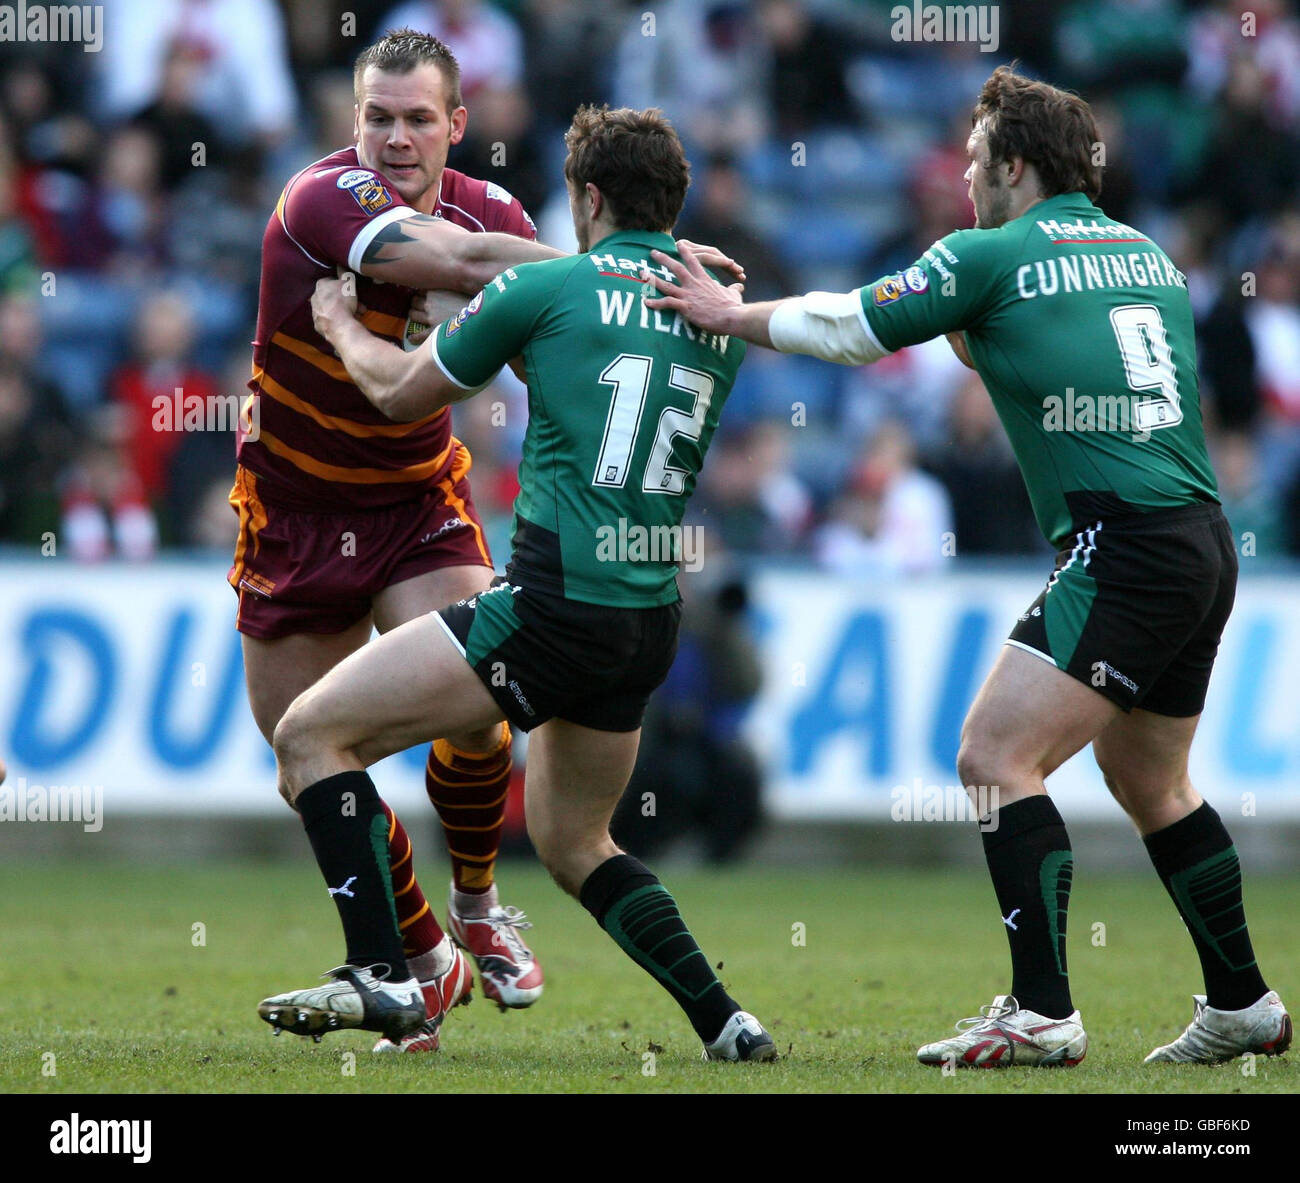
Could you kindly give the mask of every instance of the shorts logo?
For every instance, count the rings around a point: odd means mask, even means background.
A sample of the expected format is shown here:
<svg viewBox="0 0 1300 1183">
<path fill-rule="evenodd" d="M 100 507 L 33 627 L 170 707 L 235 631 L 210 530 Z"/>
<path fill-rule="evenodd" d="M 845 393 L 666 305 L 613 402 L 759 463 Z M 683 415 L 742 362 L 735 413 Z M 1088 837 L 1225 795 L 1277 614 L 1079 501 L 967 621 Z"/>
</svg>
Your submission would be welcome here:
<svg viewBox="0 0 1300 1183">
<path fill-rule="evenodd" d="M 903 274 L 903 279 L 907 289 L 914 293 L 920 294 L 925 292 L 929 286 L 928 275 L 918 266 L 911 266 Z"/>
<path fill-rule="evenodd" d="M 447 325 L 444 337 L 448 338 L 456 333 L 469 317 L 477 313 L 481 308 L 483 301 L 483 292 L 480 291 Z"/>
<path fill-rule="evenodd" d="M 454 530 L 465 528 L 468 524 L 458 516 L 454 516 L 442 524 L 437 531 L 423 535 L 420 540 L 420 544 L 424 544 L 434 540 Z"/>
<path fill-rule="evenodd" d="M 513 680 L 508 683 L 509 688 L 524 711 L 531 717 L 535 716 L 535 711 L 524 695 L 517 681 Z"/>
<path fill-rule="evenodd" d="M 1135 695 L 1139 689 L 1138 684 L 1130 678 L 1117 670 L 1106 661 L 1094 662 L 1094 675 L 1100 672 L 1101 678 L 1100 684 L 1104 685 L 1106 677 L 1108 677 L 1118 682 Z M 1098 683 L 1094 679 L 1094 685 Z"/>
<path fill-rule="evenodd" d="M 907 289 L 899 276 L 893 276 L 883 280 L 876 285 L 873 294 L 873 302 L 875 306 L 882 307 L 894 302 L 907 293 Z"/>
<path fill-rule="evenodd" d="M 239 588 L 268 599 L 272 597 L 277 582 L 253 572 L 246 572 L 240 580 Z"/>
<path fill-rule="evenodd" d="M 350 193 L 362 210 L 369 216 L 393 205 L 394 199 L 382 180 L 369 170 L 350 170 L 339 177 L 336 183 L 337 187 Z"/>
</svg>

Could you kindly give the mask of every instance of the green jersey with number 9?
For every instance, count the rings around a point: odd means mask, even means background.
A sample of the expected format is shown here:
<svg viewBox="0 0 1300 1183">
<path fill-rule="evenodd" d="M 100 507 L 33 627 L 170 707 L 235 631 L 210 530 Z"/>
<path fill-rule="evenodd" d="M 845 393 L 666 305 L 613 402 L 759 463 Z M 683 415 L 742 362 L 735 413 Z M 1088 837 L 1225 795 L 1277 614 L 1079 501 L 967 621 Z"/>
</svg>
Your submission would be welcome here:
<svg viewBox="0 0 1300 1183">
<path fill-rule="evenodd" d="M 1080 192 L 1048 198 L 999 228 L 958 231 L 936 242 L 914 266 L 859 290 L 865 321 L 877 344 L 889 351 L 964 329 L 968 350 L 1011 440 L 1042 532 L 1058 548 L 1079 529 L 1110 517 L 1219 500 L 1206 449 L 1198 393 L 1193 319 L 1184 276 L 1145 234 L 1110 219 Z"/>
<path fill-rule="evenodd" d="M 746 348 L 742 340 L 701 332 L 677 315 L 649 310 L 643 302 L 642 267 L 667 276 L 648 259 L 653 248 L 677 258 L 674 241 L 668 234 L 622 229 L 601 240 L 588 253 L 509 268 L 431 336 L 429 348 L 449 380 L 471 391 L 490 379 L 504 363 L 522 354 L 526 367 L 529 415 L 520 468 L 509 579 L 525 588 L 588 603 L 629 608 L 656 607 L 677 601 L 676 566 L 696 550 L 683 535 L 682 517 Z"/>
</svg>

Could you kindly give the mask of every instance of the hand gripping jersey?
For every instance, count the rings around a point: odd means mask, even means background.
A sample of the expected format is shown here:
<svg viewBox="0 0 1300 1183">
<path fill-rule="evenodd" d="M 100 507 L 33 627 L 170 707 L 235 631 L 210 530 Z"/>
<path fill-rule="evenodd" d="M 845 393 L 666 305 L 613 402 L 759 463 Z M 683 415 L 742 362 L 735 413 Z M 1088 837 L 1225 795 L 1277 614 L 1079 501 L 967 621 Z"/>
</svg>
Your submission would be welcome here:
<svg viewBox="0 0 1300 1183">
<path fill-rule="evenodd" d="M 521 352 L 527 367 L 529 418 L 520 468 L 509 579 L 527 589 L 594 604 L 633 608 L 662 606 L 677 601 L 676 562 L 683 556 L 682 517 L 746 347 L 740 340 L 700 331 L 677 315 L 649 310 L 643 302 L 642 266 L 666 274 L 648 261 L 653 248 L 677 257 L 674 241 L 666 234 L 623 229 L 604 238 L 589 253 L 507 269 L 430 338 L 429 347 L 449 380 L 472 391 Z"/>
<path fill-rule="evenodd" d="M 936 242 L 913 267 L 858 290 L 865 321 L 878 344 L 889 351 L 964 329 L 969 352 L 1011 440 L 1042 532 L 1058 548 L 1082 527 L 1106 518 L 1219 500 L 1205 445 L 1198 391 L 1193 321 L 1184 278 L 1163 251 L 1139 231 L 1111 220 L 1079 192 L 1049 198 L 999 228 L 958 231 Z"/>
<path fill-rule="evenodd" d="M 316 162 L 289 179 L 264 235 L 258 319 L 246 420 L 255 426 L 239 443 L 239 463 L 256 475 L 259 494 L 267 502 L 298 511 L 340 511 L 382 507 L 424 494 L 447 477 L 457 452 L 446 409 L 415 423 L 393 423 L 375 409 L 353 383 L 330 346 L 313 328 L 310 301 L 317 280 L 342 268 L 358 271 L 363 253 L 383 227 L 414 214 L 380 174 L 360 165 L 355 148 L 346 148 Z M 498 231 L 532 239 L 536 232 L 519 203 L 501 188 L 445 168 L 434 213 L 473 232 Z M 413 291 L 403 286 L 372 281 L 357 273 L 357 290 L 367 328 L 400 343 Z"/>
</svg>

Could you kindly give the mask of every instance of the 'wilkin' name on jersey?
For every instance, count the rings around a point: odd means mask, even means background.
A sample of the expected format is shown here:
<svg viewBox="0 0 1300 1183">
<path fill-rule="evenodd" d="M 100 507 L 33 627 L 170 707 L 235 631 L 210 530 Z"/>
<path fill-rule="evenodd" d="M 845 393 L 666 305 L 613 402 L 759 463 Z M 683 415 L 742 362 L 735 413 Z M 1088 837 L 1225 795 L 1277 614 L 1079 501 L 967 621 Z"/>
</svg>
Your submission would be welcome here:
<svg viewBox="0 0 1300 1183">
<path fill-rule="evenodd" d="M 729 335 L 720 335 L 701 331 L 676 312 L 667 320 L 660 310 L 649 310 L 644 301 L 644 292 L 639 293 L 634 291 L 597 289 L 602 324 L 615 324 L 626 327 L 635 302 L 639 309 L 639 329 L 653 328 L 657 332 L 669 333 L 674 336 L 685 336 L 688 340 L 697 341 L 721 354 L 725 354 L 729 340 Z"/>
<path fill-rule="evenodd" d="M 639 306 L 638 327 L 679 336 L 685 335 L 688 340 L 697 341 L 721 354 L 726 352 L 729 336 L 703 332 L 675 313 L 667 320 L 660 311 L 648 309 L 644 302 L 646 291 L 616 290 L 597 289 L 602 324 L 627 326 L 634 302 Z M 596 267 L 599 274 L 640 281 L 644 271 L 671 281 L 672 276 L 666 267 L 654 265 L 644 258 L 638 261 L 609 254 L 590 254 L 588 258 Z"/>
</svg>

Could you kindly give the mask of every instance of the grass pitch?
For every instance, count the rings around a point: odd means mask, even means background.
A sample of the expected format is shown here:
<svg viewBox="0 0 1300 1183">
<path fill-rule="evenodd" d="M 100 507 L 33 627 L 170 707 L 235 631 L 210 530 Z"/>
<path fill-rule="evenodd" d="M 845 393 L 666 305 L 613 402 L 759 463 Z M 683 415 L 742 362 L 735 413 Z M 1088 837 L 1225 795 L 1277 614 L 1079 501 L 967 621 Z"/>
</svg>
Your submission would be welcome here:
<svg viewBox="0 0 1300 1183">
<path fill-rule="evenodd" d="M 699 1043 L 673 1002 L 531 863 L 508 864 L 502 869 L 503 900 L 524 908 L 536 926 L 527 936 L 547 971 L 546 993 L 529 1011 L 502 1013 L 480 996 L 447 1019 L 439 1054 L 372 1057 L 367 1034 L 332 1033 L 320 1045 L 286 1034 L 274 1039 L 254 1011 L 262 996 L 307 985 L 341 958 L 342 943 L 333 909 L 306 854 L 296 865 L 231 864 L 173 868 L 93 862 L 11 865 L 0 869 L 0 1088 L 4 1092 L 542 1092 L 1227 1093 L 1300 1092 L 1300 1066 L 1293 1057 L 1257 1060 L 1251 1076 L 1239 1064 L 1143 1067 L 1142 1056 L 1185 1026 L 1201 976 L 1183 927 L 1155 877 L 1078 877 L 1072 898 L 1069 952 L 1075 997 L 1091 1039 L 1086 1061 L 1076 1069 L 942 1073 L 916 1064 L 913 1051 L 1010 986 L 1007 951 L 992 890 L 982 874 L 834 871 L 824 875 L 769 870 L 663 873 L 693 930 L 732 994 L 772 1030 L 784 1058 L 775 1065 L 701 1064 Z M 1300 1007 L 1300 947 L 1293 928 L 1300 877 L 1248 879 L 1247 911 L 1265 975 L 1293 1009 Z M 440 904 L 446 876 L 438 869 L 425 880 Z"/>
</svg>

